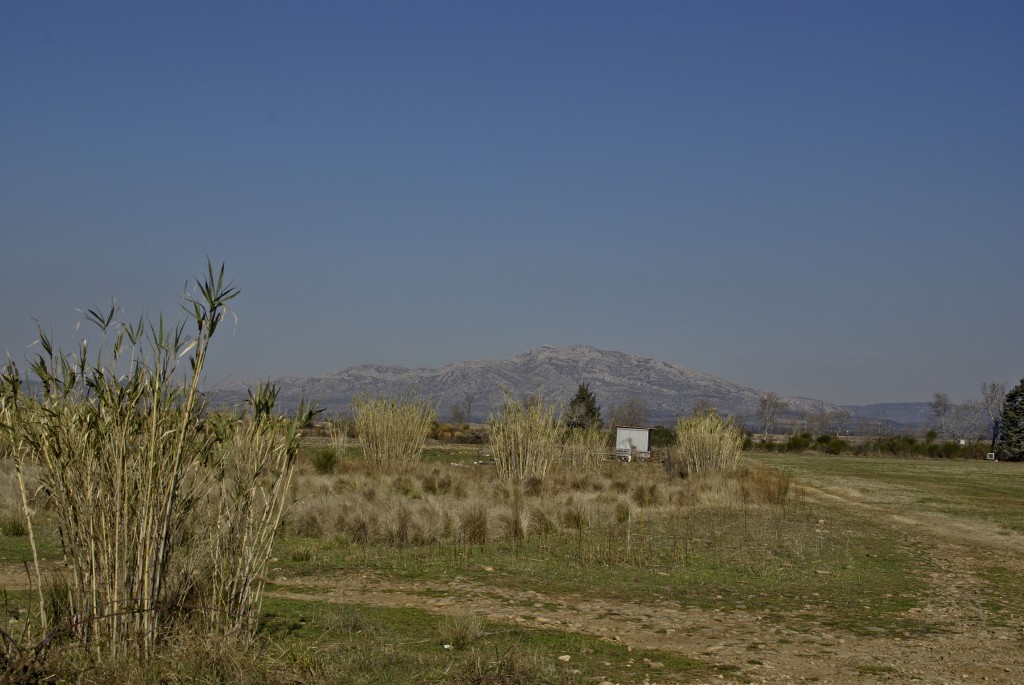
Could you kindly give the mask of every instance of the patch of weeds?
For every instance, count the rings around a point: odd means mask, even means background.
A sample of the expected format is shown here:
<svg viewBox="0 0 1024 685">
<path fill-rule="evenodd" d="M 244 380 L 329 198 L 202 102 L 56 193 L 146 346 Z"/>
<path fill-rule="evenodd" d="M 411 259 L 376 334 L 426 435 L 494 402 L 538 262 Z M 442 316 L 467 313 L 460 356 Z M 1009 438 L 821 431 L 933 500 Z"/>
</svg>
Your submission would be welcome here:
<svg viewBox="0 0 1024 685">
<path fill-rule="evenodd" d="M 315 449 L 310 456 L 310 460 L 317 473 L 324 474 L 329 474 L 333 472 L 338 461 L 338 454 L 335 448 L 327 446 L 320 446 Z"/>
<path fill-rule="evenodd" d="M 23 516 L 16 513 L 6 513 L 0 516 L 0 533 L 8 537 L 23 537 L 27 535 L 27 527 Z"/>
<path fill-rule="evenodd" d="M 484 636 L 484 621 L 478 616 L 465 612 L 444 617 L 439 624 L 438 637 L 443 647 L 459 650 L 464 649 L 474 644 Z"/>
</svg>

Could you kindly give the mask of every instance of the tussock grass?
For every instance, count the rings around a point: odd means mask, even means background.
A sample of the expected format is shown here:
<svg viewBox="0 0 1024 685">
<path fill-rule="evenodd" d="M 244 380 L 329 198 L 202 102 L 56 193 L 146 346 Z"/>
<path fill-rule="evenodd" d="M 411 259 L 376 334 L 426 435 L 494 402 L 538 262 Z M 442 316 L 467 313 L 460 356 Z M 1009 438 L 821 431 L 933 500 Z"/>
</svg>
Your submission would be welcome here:
<svg viewBox="0 0 1024 685">
<path fill-rule="evenodd" d="M 400 548 L 424 546 L 474 547 L 490 543 L 508 544 L 514 550 L 533 538 L 566 535 L 585 535 L 625 521 L 677 519 L 698 508 L 738 510 L 785 506 L 792 496 L 786 476 L 764 469 L 741 468 L 731 473 L 710 472 L 689 479 L 669 478 L 659 464 L 626 464 L 609 460 L 583 470 L 551 469 L 545 477 L 533 476 L 519 483 L 505 481 L 495 467 L 415 464 L 399 474 L 383 473 L 357 457 L 340 464 L 336 475 L 319 475 L 309 467 L 296 475 L 292 505 L 285 528 L 293 535 L 308 538 L 335 538 L 351 544 Z"/>
<path fill-rule="evenodd" d="M 472 645 L 481 639 L 485 632 L 484 621 L 477 615 L 467 612 L 458 612 L 458 613 L 442 618 L 438 627 L 439 639 L 443 647 L 455 649 L 464 649 Z"/>
</svg>

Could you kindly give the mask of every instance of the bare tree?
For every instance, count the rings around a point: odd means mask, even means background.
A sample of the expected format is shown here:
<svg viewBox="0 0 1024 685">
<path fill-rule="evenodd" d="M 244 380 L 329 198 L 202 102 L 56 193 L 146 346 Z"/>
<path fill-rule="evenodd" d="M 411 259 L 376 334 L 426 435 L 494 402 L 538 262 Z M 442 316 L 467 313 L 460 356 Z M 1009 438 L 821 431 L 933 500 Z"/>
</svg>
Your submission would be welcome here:
<svg viewBox="0 0 1024 685">
<path fill-rule="evenodd" d="M 822 408 L 818 413 L 810 417 L 809 422 L 811 428 L 811 432 L 818 435 L 825 435 L 832 434 L 833 428 L 833 414 L 826 409 Z"/>
<path fill-rule="evenodd" d="M 452 422 L 458 424 L 462 424 L 466 422 L 466 413 L 463 403 L 457 402 L 451 405 L 450 412 Z"/>
<path fill-rule="evenodd" d="M 649 405 L 642 398 L 631 398 L 624 403 L 617 405 L 611 407 L 609 413 L 609 425 L 614 426 L 632 426 L 639 427 L 646 426 L 650 420 L 651 412 Z"/>
<path fill-rule="evenodd" d="M 471 392 L 465 392 L 463 399 L 463 403 L 466 421 L 472 421 L 472 406 L 476 399 L 476 395 Z"/>
<path fill-rule="evenodd" d="M 781 396 L 774 392 L 766 392 L 761 395 L 758 400 L 759 404 L 759 417 L 763 426 L 763 432 L 764 440 L 768 439 L 769 434 L 774 426 L 779 414 L 789 408 L 787 403 L 782 400 Z"/>
<path fill-rule="evenodd" d="M 943 392 L 934 392 L 930 405 L 934 422 L 940 437 L 947 437 L 947 433 L 949 426 L 950 415 L 954 406 L 948 394 Z"/>
<path fill-rule="evenodd" d="M 853 422 L 854 416 L 852 411 L 846 408 L 841 408 L 832 415 L 834 434 L 838 437 L 849 434 L 849 430 Z"/>
<path fill-rule="evenodd" d="M 975 400 L 968 400 L 960 404 L 952 405 L 946 416 L 946 424 L 953 440 L 977 440 L 984 432 L 986 420 L 985 413 L 985 408 L 982 402 Z"/>
<path fill-rule="evenodd" d="M 1007 387 L 1006 383 L 996 382 L 990 383 L 982 383 L 981 387 L 984 410 L 989 420 L 989 426 L 991 430 L 992 440 L 993 446 L 997 438 L 999 426 L 999 422 L 1001 418 L 1004 406 L 1007 392 Z"/>
</svg>

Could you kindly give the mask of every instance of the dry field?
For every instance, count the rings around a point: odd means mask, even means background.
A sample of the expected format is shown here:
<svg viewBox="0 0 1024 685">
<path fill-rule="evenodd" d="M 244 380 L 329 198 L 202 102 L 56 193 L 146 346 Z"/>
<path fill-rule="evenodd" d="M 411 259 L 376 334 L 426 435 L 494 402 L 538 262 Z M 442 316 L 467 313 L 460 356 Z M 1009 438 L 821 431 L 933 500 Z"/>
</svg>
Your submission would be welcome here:
<svg viewBox="0 0 1024 685">
<path fill-rule="evenodd" d="M 655 464 L 604 463 L 551 469 L 546 475 L 511 487 L 480 462 L 487 448 L 429 448 L 423 462 L 391 473 L 369 468 L 351 448 L 327 474 L 313 468 L 311 457 L 322 445 L 313 441 L 304 448 L 294 482 L 294 500 L 268 572 L 259 650 L 273 667 L 253 668 L 211 648 L 202 658 L 219 664 L 217 672 L 198 674 L 193 682 L 624 683 L 725 683 L 1024 682 L 1024 547 L 1024 469 L 1015 464 L 746 455 L 736 475 L 681 479 Z M 0 585 L 7 591 L 8 631 L 14 632 L 27 583 L 27 545 L 15 522 L 13 476 L 5 472 L 0 487 L 9 504 L 2 521 Z M 59 543 L 44 530 L 42 549 L 49 569 L 60 570 Z M 140 682 L 169 681 L 155 672 L 135 678 Z M 104 671 L 95 671 L 83 681 L 103 682 Z"/>
</svg>

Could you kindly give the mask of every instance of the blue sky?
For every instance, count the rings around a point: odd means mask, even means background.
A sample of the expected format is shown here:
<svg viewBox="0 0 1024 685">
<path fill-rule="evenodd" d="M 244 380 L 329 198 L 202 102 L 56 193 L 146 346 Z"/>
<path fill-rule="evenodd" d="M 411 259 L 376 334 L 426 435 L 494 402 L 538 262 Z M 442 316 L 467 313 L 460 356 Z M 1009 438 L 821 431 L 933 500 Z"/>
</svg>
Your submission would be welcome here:
<svg viewBox="0 0 1024 685">
<path fill-rule="evenodd" d="M 431 2 L 2 2 L 0 8 L 0 235 L 2 239 L 0 342 L 16 362 L 27 358 L 38 318 L 66 345 L 75 341 L 76 309 L 117 299 L 129 313 L 173 313 L 186 278 L 222 259 L 242 292 L 234 306 L 239 321 L 213 345 L 210 383 L 299 374 L 323 374 L 362 362 L 432 367 L 466 359 L 508 357 L 538 345 L 583 343 L 672 361 L 751 386 L 845 403 L 926 400 L 937 390 L 961 399 L 977 396 L 981 382 L 1024 377 L 1024 315 L 1020 263 L 1024 247 L 1024 3 L 975 1 Z"/>
</svg>

